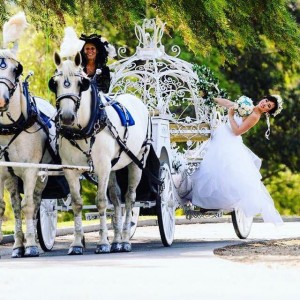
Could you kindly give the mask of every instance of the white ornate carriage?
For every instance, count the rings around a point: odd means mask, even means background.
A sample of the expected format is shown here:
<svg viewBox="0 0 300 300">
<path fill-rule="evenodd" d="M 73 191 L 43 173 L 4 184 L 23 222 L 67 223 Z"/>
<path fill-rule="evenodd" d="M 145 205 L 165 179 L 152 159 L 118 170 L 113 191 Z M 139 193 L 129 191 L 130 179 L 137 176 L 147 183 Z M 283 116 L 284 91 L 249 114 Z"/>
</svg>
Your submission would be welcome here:
<svg viewBox="0 0 300 300">
<path fill-rule="evenodd" d="M 144 19 L 142 26 L 135 25 L 135 33 L 139 43 L 134 54 L 129 57 L 124 57 L 125 47 L 120 48 L 118 54 L 122 59 L 110 65 L 113 76 L 111 84 L 110 93 L 114 95 L 126 93 L 133 93 L 142 99 L 147 106 L 152 117 L 153 131 L 153 143 L 156 154 L 161 164 L 160 176 L 164 182 L 160 196 L 156 203 L 159 224 L 162 241 L 165 246 L 171 245 L 173 241 L 175 225 L 175 209 L 180 206 L 184 207 L 187 218 L 198 217 L 222 217 L 222 211 L 203 210 L 190 206 L 184 206 L 174 185 L 172 176 L 177 172 L 179 166 L 188 170 L 188 174 L 192 173 L 199 165 L 204 153 L 203 149 L 210 136 L 212 130 L 221 120 L 221 114 L 205 105 L 197 86 L 198 76 L 193 70 L 193 65 L 179 58 L 180 48 L 174 45 L 171 49 L 173 55 L 168 55 L 162 42 L 165 24 L 157 19 Z M 236 234 L 241 238 L 247 237 L 250 231 L 252 220 L 246 219 L 241 212 L 235 211 L 231 213 Z"/>
</svg>

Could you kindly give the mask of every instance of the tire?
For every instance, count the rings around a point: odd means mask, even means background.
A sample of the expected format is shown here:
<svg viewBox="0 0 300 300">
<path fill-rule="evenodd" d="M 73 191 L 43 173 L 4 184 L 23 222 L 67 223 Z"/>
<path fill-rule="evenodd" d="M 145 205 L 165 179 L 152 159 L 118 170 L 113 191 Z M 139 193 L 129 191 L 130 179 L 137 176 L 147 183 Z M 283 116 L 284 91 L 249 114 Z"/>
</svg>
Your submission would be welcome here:
<svg viewBox="0 0 300 300">
<path fill-rule="evenodd" d="M 160 192 L 157 198 L 156 209 L 157 207 L 157 215 L 160 234 L 162 242 L 164 246 L 168 247 L 172 245 L 174 239 L 175 225 L 175 213 L 176 205 L 174 192 L 174 188 L 171 174 L 169 166 L 167 163 L 163 162 L 160 168 L 160 178 L 163 182 L 163 184 L 160 188 Z"/>
<path fill-rule="evenodd" d="M 133 207 L 132 212 L 131 228 L 130 233 L 130 240 L 133 237 L 137 227 L 139 215 L 140 213 L 140 207 Z M 122 217 L 122 225 L 125 221 L 125 213 Z"/>
<path fill-rule="evenodd" d="M 57 228 L 57 212 L 56 208 L 57 204 L 57 199 L 42 199 L 40 208 L 38 212 L 37 233 L 39 241 L 41 248 L 45 251 L 51 251 L 54 245 L 55 241 L 56 234 Z"/>
<path fill-rule="evenodd" d="M 236 209 L 232 212 L 231 213 L 232 221 L 234 228 L 235 232 L 240 239 L 246 239 L 250 233 L 253 221 L 253 217 L 246 217 L 242 210 L 240 209 Z"/>
</svg>

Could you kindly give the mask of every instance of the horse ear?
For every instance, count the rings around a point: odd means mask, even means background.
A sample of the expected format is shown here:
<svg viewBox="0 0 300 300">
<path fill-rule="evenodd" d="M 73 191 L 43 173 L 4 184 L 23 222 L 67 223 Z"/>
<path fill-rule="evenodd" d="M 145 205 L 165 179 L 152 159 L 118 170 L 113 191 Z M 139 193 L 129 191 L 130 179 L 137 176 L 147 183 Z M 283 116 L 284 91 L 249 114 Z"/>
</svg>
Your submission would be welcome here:
<svg viewBox="0 0 300 300">
<path fill-rule="evenodd" d="M 57 85 L 53 77 L 51 77 L 48 83 L 49 88 L 52 92 L 56 93 L 57 87 Z"/>
<path fill-rule="evenodd" d="M 15 70 L 16 78 L 17 78 L 21 75 L 23 71 L 23 67 L 21 63 L 18 63 L 18 64 L 15 69 L 14 72 Z"/>
<path fill-rule="evenodd" d="M 77 52 L 76 57 L 75 55 L 74 61 L 76 66 L 80 66 L 81 64 L 81 56 L 80 52 Z"/>
<path fill-rule="evenodd" d="M 54 54 L 54 60 L 55 64 L 57 67 L 60 66 L 61 62 L 61 58 L 59 54 L 56 52 Z"/>
<path fill-rule="evenodd" d="M 80 85 L 81 89 L 81 91 L 85 91 L 89 88 L 90 84 L 90 79 L 88 78 L 82 77 L 82 81 Z"/>
</svg>

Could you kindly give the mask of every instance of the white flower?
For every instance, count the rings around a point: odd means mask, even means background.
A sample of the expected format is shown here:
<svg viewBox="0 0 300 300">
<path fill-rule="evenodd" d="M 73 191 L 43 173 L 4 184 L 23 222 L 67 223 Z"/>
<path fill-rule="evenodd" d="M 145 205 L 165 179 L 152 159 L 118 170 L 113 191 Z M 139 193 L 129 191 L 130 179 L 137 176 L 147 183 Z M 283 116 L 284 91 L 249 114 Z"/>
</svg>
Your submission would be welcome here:
<svg viewBox="0 0 300 300">
<path fill-rule="evenodd" d="M 243 117 L 247 116 L 251 114 L 254 108 L 253 101 L 249 98 L 245 96 L 241 96 L 234 105 L 235 110 L 237 110 L 238 114 L 242 117 Z"/>
</svg>

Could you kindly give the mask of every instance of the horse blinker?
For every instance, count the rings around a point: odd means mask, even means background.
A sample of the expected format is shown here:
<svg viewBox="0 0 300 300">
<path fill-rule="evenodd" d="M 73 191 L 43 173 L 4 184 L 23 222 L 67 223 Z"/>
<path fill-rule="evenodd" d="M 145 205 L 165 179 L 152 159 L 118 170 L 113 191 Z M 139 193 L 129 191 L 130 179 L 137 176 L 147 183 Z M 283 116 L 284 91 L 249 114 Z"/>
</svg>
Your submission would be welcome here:
<svg viewBox="0 0 300 300">
<path fill-rule="evenodd" d="M 50 90 L 54 93 L 56 93 L 57 89 L 57 84 L 53 77 L 51 78 L 50 79 L 48 83 L 48 86 Z"/>
<path fill-rule="evenodd" d="M 81 91 L 86 91 L 90 86 L 90 79 L 88 78 L 82 77 L 82 80 L 80 84 Z"/>
<path fill-rule="evenodd" d="M 16 75 L 16 79 L 17 78 L 21 75 L 23 71 L 23 67 L 21 63 L 18 63 L 18 64 L 14 71 Z"/>
</svg>

